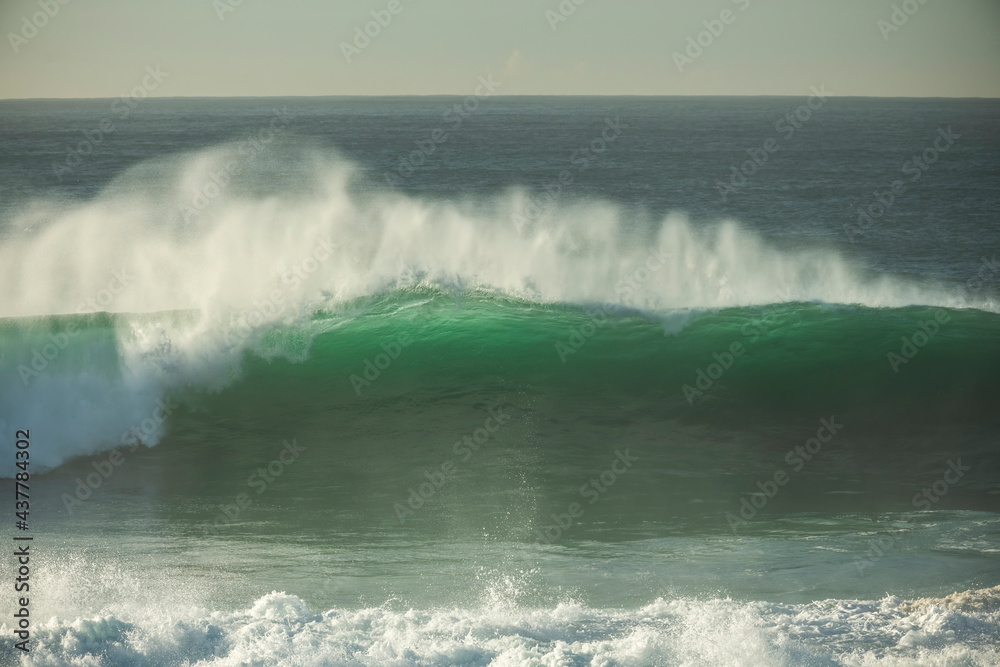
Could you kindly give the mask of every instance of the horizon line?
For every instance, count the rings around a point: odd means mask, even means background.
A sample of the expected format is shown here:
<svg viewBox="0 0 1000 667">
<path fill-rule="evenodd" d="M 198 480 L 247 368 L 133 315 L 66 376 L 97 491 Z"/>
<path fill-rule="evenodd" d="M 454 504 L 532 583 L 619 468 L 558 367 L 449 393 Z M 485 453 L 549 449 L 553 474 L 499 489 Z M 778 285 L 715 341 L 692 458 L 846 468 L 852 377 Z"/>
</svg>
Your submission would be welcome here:
<svg viewBox="0 0 1000 667">
<path fill-rule="evenodd" d="M 364 99 L 407 98 L 462 98 L 470 95 L 450 93 L 415 94 L 342 94 L 320 95 L 237 95 L 215 96 L 196 95 L 150 96 L 140 99 L 171 100 L 269 99 L 328 99 L 341 98 Z M 511 98 L 547 98 L 551 97 L 566 98 L 767 98 L 800 98 L 804 95 L 774 94 L 585 94 L 536 94 L 490 94 L 489 99 L 502 97 Z M 827 94 L 832 98 L 857 99 L 967 100 L 1000 100 L 1000 96 L 952 96 L 948 95 L 928 96 L 898 95 L 843 95 Z M 113 100 L 124 97 L 120 95 L 113 97 L 0 97 L 0 102 L 27 101 Z"/>
</svg>

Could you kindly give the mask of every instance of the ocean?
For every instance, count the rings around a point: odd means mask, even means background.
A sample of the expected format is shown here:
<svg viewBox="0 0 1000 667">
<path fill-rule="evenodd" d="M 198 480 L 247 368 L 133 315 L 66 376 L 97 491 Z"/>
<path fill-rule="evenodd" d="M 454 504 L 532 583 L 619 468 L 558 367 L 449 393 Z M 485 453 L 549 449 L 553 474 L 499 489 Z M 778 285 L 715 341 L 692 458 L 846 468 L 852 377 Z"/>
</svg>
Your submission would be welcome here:
<svg viewBox="0 0 1000 667">
<path fill-rule="evenodd" d="M 486 97 L 0 100 L 0 494 L 10 502 L 0 577 L 0 662 L 45 666 L 222 665 L 1000 665 L 1000 104 L 997 100 L 837 98 L 818 87 L 799 98 Z M 30 536 L 30 605 L 14 589 L 18 537 Z M 14 518 L 18 478 L 30 486 L 30 514 Z M 18 645 L 22 609 L 30 610 L 30 653 Z"/>
</svg>

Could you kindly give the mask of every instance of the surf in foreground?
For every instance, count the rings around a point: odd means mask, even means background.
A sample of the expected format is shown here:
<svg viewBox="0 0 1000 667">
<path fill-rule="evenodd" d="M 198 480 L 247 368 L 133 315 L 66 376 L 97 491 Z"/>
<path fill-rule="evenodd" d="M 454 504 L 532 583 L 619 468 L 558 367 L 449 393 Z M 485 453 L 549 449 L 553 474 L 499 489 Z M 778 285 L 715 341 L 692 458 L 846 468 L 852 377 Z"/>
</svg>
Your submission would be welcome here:
<svg viewBox="0 0 1000 667">
<path fill-rule="evenodd" d="M 826 600 L 806 604 L 742 603 L 731 600 L 659 599 L 638 609 L 593 609 L 571 601 L 540 610 L 500 604 L 477 609 L 400 609 L 390 603 L 371 609 L 315 611 L 294 595 L 275 592 L 262 597 L 248 608 L 228 613 L 194 608 L 134 615 L 109 613 L 87 618 L 53 618 L 37 628 L 36 649 L 26 664 L 118 667 L 173 664 L 209 667 L 213 665 L 490 665 L 772 665 L 776 666 L 955 665 L 986 667 L 1000 663 L 1000 589 L 964 592 L 947 598 L 907 601 L 890 595 L 876 601 Z"/>
<path fill-rule="evenodd" d="M 1000 322 L 995 291 L 966 289 L 968 276 L 950 269 L 937 280 L 865 269 L 829 247 L 769 240 L 734 221 L 664 216 L 595 199 L 528 207 L 523 191 L 455 203 L 358 188 L 352 166 L 320 160 L 308 180 L 235 185 L 195 215 L 186 209 L 191 188 L 225 163 L 228 148 L 148 161 L 120 176 L 93 201 L 34 202 L 19 213 L 0 250 L 0 356 L 0 421 L 31 424 L 34 504 L 40 557 L 32 562 L 36 649 L 26 662 L 41 665 L 698 665 L 995 665 L 998 661 L 995 575 Z M 0 464 L 0 487 L 11 488 L 15 468 L 7 457 Z M 960 592 L 949 599 L 920 599 L 944 586 Z"/>
</svg>

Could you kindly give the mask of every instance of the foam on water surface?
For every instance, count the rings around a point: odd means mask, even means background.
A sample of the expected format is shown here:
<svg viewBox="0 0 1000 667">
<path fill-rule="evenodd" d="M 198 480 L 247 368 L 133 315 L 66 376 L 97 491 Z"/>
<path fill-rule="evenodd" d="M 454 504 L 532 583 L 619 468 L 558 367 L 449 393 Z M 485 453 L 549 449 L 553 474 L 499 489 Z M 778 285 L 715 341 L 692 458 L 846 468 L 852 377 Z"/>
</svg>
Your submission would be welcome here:
<svg viewBox="0 0 1000 667">
<path fill-rule="evenodd" d="M 986 666 L 1000 664 L 1000 619 L 997 589 L 962 593 L 985 601 L 988 608 L 955 610 L 954 605 L 931 603 L 916 605 L 890 595 L 878 601 L 828 600 L 799 605 L 712 599 L 659 599 L 638 609 L 594 609 L 570 602 L 539 610 L 503 604 L 476 609 L 391 609 L 389 604 L 369 609 L 315 611 L 295 596 L 273 591 L 242 610 L 222 612 L 196 608 L 95 615 L 87 618 L 53 618 L 36 628 L 35 648 L 23 665 L 123 666 L 148 665 L 496 665 L 778 665 L 853 666 L 874 665 L 955 665 Z"/>
</svg>

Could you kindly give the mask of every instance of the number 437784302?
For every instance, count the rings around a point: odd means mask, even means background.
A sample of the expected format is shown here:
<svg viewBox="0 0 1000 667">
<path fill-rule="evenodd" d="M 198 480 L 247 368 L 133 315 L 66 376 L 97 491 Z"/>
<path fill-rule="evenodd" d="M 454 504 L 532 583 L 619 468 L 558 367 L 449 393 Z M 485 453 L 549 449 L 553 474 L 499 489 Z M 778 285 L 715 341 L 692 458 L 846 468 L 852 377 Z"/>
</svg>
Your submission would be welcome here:
<svg viewBox="0 0 1000 667">
<path fill-rule="evenodd" d="M 27 520 L 29 512 L 29 482 L 30 477 L 28 470 L 29 461 L 30 435 L 28 430 L 19 430 L 15 433 L 17 438 L 16 445 L 17 449 L 15 463 L 16 467 L 20 469 L 16 474 L 15 514 L 18 520 L 17 527 L 23 530 L 27 530 Z"/>
</svg>

